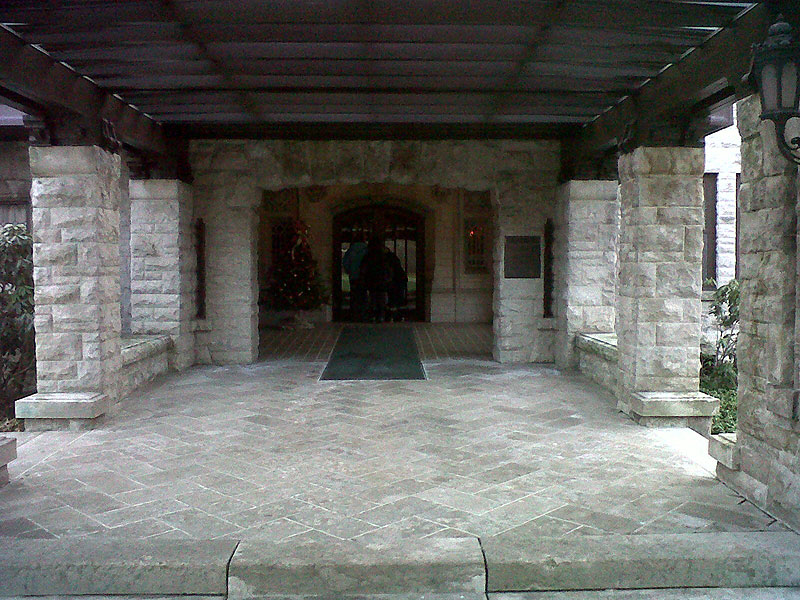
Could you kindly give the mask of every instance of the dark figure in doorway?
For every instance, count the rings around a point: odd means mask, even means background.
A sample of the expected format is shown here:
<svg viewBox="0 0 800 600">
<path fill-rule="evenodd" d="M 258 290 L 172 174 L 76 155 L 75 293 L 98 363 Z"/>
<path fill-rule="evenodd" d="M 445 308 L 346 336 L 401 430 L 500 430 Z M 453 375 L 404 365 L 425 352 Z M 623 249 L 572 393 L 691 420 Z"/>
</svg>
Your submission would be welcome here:
<svg viewBox="0 0 800 600">
<path fill-rule="evenodd" d="M 360 240 L 351 243 L 342 260 L 342 267 L 349 277 L 350 291 L 350 300 L 351 318 L 355 321 L 360 321 L 364 320 L 366 308 L 367 296 L 367 291 L 364 280 L 361 276 L 361 270 L 362 262 L 367 252 L 367 245 L 364 240 L 364 235 L 362 232 Z"/>
<path fill-rule="evenodd" d="M 381 322 L 385 321 L 386 305 L 386 297 L 391 274 L 387 266 L 386 257 L 383 244 L 380 238 L 374 237 L 368 242 L 367 251 L 361 263 L 361 276 L 369 294 L 370 314 L 372 321 Z"/>
<path fill-rule="evenodd" d="M 400 310 L 406 303 L 408 278 L 400 260 L 394 252 L 386 247 L 385 252 L 387 269 L 390 271 L 390 279 L 388 285 L 388 309 L 391 320 L 395 321 L 399 321 L 401 317 Z"/>
</svg>

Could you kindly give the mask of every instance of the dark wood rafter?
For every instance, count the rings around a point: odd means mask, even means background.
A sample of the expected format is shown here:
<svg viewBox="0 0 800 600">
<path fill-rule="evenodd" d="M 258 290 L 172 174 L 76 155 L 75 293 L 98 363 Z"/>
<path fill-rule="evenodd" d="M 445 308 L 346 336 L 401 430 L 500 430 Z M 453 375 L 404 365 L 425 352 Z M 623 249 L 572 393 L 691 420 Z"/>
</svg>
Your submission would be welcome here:
<svg viewBox="0 0 800 600">
<path fill-rule="evenodd" d="M 561 15 L 568 0 L 552 0 L 550 4 L 546 7 L 542 16 L 543 22 L 536 32 L 531 36 L 531 40 L 525 49 L 523 56 L 518 60 L 513 69 L 506 77 L 501 86 L 500 90 L 493 98 L 487 112 L 487 120 L 490 120 L 504 109 L 508 102 L 508 98 L 517 88 L 526 66 L 536 58 L 541 49 L 548 39 L 549 33 Z"/>
<path fill-rule="evenodd" d="M 29 114 L 42 116 L 54 110 L 73 112 L 99 128 L 104 120 L 113 125 L 116 137 L 122 142 L 140 150 L 163 155 L 167 147 L 160 125 L 118 98 L 108 93 L 89 80 L 37 49 L 27 44 L 10 30 L 0 27 L 0 55 L 3 59 L 0 63 L 0 96 L 10 97 Z"/>
<path fill-rule="evenodd" d="M 26 0 L 5 0 L 0 8 L 0 20 L 30 44 L 40 44 L 57 61 L 63 61 L 104 89 L 120 95 L 171 130 L 191 136 L 246 134 L 296 137 L 305 135 L 366 136 L 473 136 L 529 137 L 573 134 L 578 126 L 587 126 L 582 139 L 571 142 L 582 161 L 585 147 L 606 149 L 624 137 L 632 120 L 643 133 L 665 114 L 672 128 L 687 130 L 685 106 L 708 114 L 732 95 L 729 83 L 717 88 L 688 71 L 667 87 L 681 109 L 663 110 L 649 88 L 672 77 L 667 65 L 680 65 L 718 38 L 715 34 L 756 4 L 758 0 L 524 0 L 465 0 L 458 2 L 419 0 L 349 0 L 345 2 L 313 2 L 309 0 L 81 0 L 33 3 Z M 749 63 L 738 47 L 731 63 Z"/>
<path fill-rule="evenodd" d="M 201 37 L 195 32 L 189 15 L 172 0 L 159 0 L 167 18 L 177 23 L 181 37 L 190 43 L 198 51 L 203 59 L 212 65 L 214 71 L 226 85 L 234 89 L 234 93 L 246 114 L 250 116 L 255 122 L 262 119 L 261 109 L 249 93 L 241 88 L 235 76 L 230 71 L 223 61 L 211 51 Z"/>
<path fill-rule="evenodd" d="M 713 116 L 721 108 L 753 92 L 743 79 L 749 73 L 752 44 L 764 39 L 771 21 L 769 12 L 763 4 L 750 10 L 677 63 L 671 66 L 586 126 L 577 138 L 570 140 L 563 154 L 567 161 L 564 167 L 565 177 L 570 177 L 584 168 L 586 163 L 595 164 L 609 151 L 625 151 L 641 145 L 681 145 L 694 142 L 715 128 L 711 126 L 704 132 L 704 123 L 713 124 Z"/>
</svg>

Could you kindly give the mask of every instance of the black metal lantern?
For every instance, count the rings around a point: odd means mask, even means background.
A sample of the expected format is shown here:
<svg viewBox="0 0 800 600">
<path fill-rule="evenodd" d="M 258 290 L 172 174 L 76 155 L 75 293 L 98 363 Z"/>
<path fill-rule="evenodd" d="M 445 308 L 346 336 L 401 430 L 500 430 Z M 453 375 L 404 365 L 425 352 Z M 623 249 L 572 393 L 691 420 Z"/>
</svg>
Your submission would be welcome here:
<svg viewBox="0 0 800 600">
<path fill-rule="evenodd" d="M 751 73 L 761 98 L 762 109 L 761 120 L 772 120 L 775 124 L 779 149 L 791 161 L 800 164 L 800 136 L 787 140 L 785 136 L 787 122 L 791 119 L 800 117 L 800 45 L 794 41 L 791 27 L 780 14 L 776 23 L 770 27 L 767 39 L 762 43 L 753 45 L 753 68 Z"/>
</svg>

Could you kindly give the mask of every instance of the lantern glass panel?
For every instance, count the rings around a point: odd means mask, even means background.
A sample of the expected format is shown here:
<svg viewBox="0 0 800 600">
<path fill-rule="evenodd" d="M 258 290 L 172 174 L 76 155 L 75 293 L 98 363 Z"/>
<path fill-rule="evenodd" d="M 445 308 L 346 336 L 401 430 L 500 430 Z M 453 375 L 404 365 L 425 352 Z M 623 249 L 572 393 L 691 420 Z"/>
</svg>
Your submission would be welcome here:
<svg viewBox="0 0 800 600">
<path fill-rule="evenodd" d="M 796 97 L 798 80 L 797 66 L 791 62 L 786 62 L 783 67 L 781 80 L 782 94 L 782 107 L 788 109 L 793 109 L 795 105 L 795 101 Z"/>
<path fill-rule="evenodd" d="M 778 91 L 777 70 L 774 64 L 767 64 L 762 70 L 761 82 L 763 109 L 765 111 L 774 111 L 778 106 Z"/>
</svg>

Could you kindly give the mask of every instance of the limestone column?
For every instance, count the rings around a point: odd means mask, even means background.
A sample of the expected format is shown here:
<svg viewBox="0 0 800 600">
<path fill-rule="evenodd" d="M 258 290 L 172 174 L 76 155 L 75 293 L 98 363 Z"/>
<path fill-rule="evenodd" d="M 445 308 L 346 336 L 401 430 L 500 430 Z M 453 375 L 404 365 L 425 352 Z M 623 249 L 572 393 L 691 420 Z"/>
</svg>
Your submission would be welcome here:
<svg viewBox="0 0 800 600">
<path fill-rule="evenodd" d="M 558 335 L 555 351 L 556 366 L 561 369 L 577 368 L 574 350 L 575 333 L 610 333 L 614 331 L 615 311 L 617 245 L 620 216 L 617 181 L 577 180 L 565 183 L 557 190 L 556 231 L 556 276 Z"/>
<path fill-rule="evenodd" d="M 196 180 L 194 185 L 196 197 L 200 202 L 199 213 L 206 221 L 206 298 L 207 318 L 203 331 L 198 332 L 198 362 L 216 364 L 248 364 L 257 361 L 259 340 L 258 321 L 258 210 L 262 195 L 247 171 L 230 171 L 209 174 Z"/>
<path fill-rule="evenodd" d="M 740 195 L 740 280 L 741 284 L 740 331 L 737 347 L 738 377 L 738 424 L 734 446 L 725 456 L 711 447 L 712 455 L 720 461 L 716 468 L 718 477 L 770 513 L 800 528 L 800 400 L 798 370 L 800 336 L 798 278 L 800 263 L 797 251 L 797 215 L 800 210 L 797 167 L 782 156 L 777 148 L 774 125 L 760 121 L 761 108 L 758 98 L 753 96 L 738 103 L 739 127 L 742 137 L 742 169 Z"/>
<path fill-rule="evenodd" d="M 669 148 L 641 147 L 619 159 L 621 218 L 619 245 L 619 273 L 616 317 L 619 357 L 618 407 L 643 425 L 687 425 L 706 432 L 719 401 L 699 392 L 699 364 L 702 260 L 704 154 L 702 149 L 673 147 Z"/>
<path fill-rule="evenodd" d="M 33 214 L 36 353 L 38 394 L 17 401 L 16 416 L 26 420 L 26 430 L 90 428 L 117 399 L 118 389 L 116 380 L 120 366 L 120 277 L 119 226 L 120 158 L 95 146 L 30 147 L 30 162 L 32 178 L 31 197 Z"/>
<path fill-rule="evenodd" d="M 180 370 L 195 363 L 193 321 L 196 315 L 195 282 L 192 188 L 178 180 L 162 179 L 130 181 L 131 212 L 131 330 L 132 334 L 169 335 L 174 345 L 170 354 L 170 367 Z"/>
</svg>

